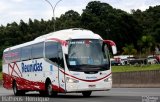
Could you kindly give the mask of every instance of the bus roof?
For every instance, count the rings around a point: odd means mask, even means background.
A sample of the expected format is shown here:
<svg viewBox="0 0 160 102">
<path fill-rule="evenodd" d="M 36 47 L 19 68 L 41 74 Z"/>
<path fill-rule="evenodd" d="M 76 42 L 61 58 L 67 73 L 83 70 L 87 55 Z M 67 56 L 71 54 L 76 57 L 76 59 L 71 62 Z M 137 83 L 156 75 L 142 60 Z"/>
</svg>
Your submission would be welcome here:
<svg viewBox="0 0 160 102">
<path fill-rule="evenodd" d="M 26 46 L 34 44 L 40 42 L 44 41 L 51 38 L 54 38 L 62 40 L 78 39 L 102 39 L 99 35 L 92 32 L 92 31 L 79 28 L 75 28 L 71 29 L 67 29 L 54 32 L 52 32 L 48 34 L 43 35 L 38 37 L 32 41 L 28 42 L 18 45 L 11 47 L 8 48 L 4 50 L 4 52 L 10 50 Z"/>
<path fill-rule="evenodd" d="M 41 36 L 36 38 L 35 40 L 44 40 L 50 38 L 55 38 L 63 40 L 76 39 L 87 39 L 85 38 L 90 39 L 100 39 L 102 38 L 98 35 L 93 33 L 92 31 L 79 28 L 74 28 L 72 29 L 67 29 L 54 32 L 44 35 Z"/>
</svg>

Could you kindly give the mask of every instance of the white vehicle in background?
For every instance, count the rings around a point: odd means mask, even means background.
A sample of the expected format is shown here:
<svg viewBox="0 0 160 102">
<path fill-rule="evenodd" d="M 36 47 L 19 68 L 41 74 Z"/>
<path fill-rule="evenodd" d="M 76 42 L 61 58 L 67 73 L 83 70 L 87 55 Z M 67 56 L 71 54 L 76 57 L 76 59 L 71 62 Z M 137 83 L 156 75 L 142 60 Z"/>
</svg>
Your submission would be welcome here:
<svg viewBox="0 0 160 102">
<path fill-rule="evenodd" d="M 147 58 L 147 63 L 150 64 L 154 64 L 158 63 L 157 59 L 155 59 L 157 58 L 152 55 L 149 55 Z"/>
<path fill-rule="evenodd" d="M 115 61 L 115 65 L 124 65 L 128 64 L 128 59 L 129 57 L 133 57 L 133 55 L 117 55 L 119 56 L 114 56 Z"/>
<path fill-rule="evenodd" d="M 83 96 L 90 96 L 93 91 L 106 91 L 111 89 L 112 85 L 112 79 L 111 64 L 108 50 L 107 46 L 111 46 L 113 54 L 116 54 L 117 50 L 116 51 L 116 46 L 114 42 L 110 40 L 104 40 L 97 34 L 95 34 L 91 31 L 82 29 L 67 29 L 47 34 L 39 37 L 32 41 L 5 49 L 3 53 L 3 87 L 9 89 L 13 89 L 14 95 L 20 95 L 24 94 L 29 91 L 39 91 L 40 94 L 49 96 L 56 95 L 58 93 L 79 92 L 83 94 Z"/>
</svg>

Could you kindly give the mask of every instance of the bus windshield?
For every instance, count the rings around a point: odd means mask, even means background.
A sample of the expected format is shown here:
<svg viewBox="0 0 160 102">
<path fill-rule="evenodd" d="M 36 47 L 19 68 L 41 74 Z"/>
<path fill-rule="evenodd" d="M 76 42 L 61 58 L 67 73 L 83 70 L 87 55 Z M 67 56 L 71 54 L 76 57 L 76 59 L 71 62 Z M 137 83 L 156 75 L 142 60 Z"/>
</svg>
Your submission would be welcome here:
<svg viewBox="0 0 160 102">
<path fill-rule="evenodd" d="M 106 45 L 104 45 L 102 40 L 94 39 L 87 39 L 85 40 L 77 39 L 75 40 L 70 40 L 69 43 L 69 47 L 67 59 L 67 63 L 69 70 L 74 71 L 99 71 L 108 70 L 110 66 L 109 57 L 109 53 Z"/>
</svg>

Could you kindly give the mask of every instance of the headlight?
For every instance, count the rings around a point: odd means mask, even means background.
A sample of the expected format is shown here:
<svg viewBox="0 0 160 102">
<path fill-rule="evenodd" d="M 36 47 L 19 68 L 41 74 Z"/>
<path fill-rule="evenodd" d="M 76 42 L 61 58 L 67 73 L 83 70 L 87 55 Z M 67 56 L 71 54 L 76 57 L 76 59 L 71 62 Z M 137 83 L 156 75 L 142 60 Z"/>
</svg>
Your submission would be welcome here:
<svg viewBox="0 0 160 102">
<path fill-rule="evenodd" d="M 112 76 L 110 76 L 110 77 L 105 79 L 104 82 L 108 82 L 112 81 Z"/>
<path fill-rule="evenodd" d="M 68 83 L 78 83 L 79 81 L 75 79 L 68 77 L 66 79 L 67 84 Z"/>
</svg>

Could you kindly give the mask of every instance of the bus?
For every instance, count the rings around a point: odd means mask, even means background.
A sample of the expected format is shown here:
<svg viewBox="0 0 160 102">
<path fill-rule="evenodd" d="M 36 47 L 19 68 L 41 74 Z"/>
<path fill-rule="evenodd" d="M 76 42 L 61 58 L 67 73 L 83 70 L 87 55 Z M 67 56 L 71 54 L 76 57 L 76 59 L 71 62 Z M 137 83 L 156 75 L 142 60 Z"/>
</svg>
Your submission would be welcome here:
<svg viewBox="0 0 160 102">
<path fill-rule="evenodd" d="M 72 93 L 76 92 L 81 93 L 85 97 L 89 97 L 93 91 L 106 91 L 111 89 L 112 85 L 112 76 L 110 59 L 109 54 L 109 47 L 111 48 L 114 55 L 117 52 L 116 45 L 113 41 L 109 40 L 103 40 L 99 35 L 92 32 L 92 31 L 79 28 L 74 28 L 72 29 L 66 29 L 54 32 L 38 37 L 32 41 L 11 47 L 5 49 L 3 53 L 3 67 L 2 71 L 3 75 L 3 87 L 7 89 L 13 89 L 14 95 L 23 95 L 29 91 L 38 91 L 42 95 L 51 96 L 55 96 L 59 93 Z"/>
</svg>

